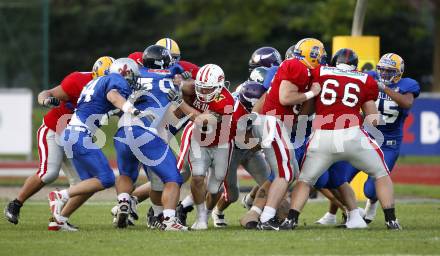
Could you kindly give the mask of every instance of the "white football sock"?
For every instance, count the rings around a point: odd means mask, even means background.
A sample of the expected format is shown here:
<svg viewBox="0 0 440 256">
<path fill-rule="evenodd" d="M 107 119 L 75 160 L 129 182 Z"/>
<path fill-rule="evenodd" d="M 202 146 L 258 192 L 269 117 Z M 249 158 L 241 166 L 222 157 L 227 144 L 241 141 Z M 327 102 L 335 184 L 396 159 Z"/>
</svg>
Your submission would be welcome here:
<svg viewBox="0 0 440 256">
<path fill-rule="evenodd" d="M 265 206 L 262 213 L 260 217 L 260 221 L 262 222 L 266 222 L 268 221 L 275 216 L 276 212 L 276 209 L 273 208 L 268 206 Z"/>
<path fill-rule="evenodd" d="M 164 218 L 168 218 L 175 217 L 175 210 L 173 209 L 164 209 L 163 212 Z"/>
<path fill-rule="evenodd" d="M 158 217 L 157 216 L 161 214 L 164 210 L 163 206 L 159 206 L 152 203 L 151 204 L 153 209 L 154 215 L 154 216 Z"/>
<path fill-rule="evenodd" d="M 250 210 L 255 212 L 259 215 L 263 214 L 262 213 L 262 210 L 258 207 L 256 206 L 252 206 Z"/>
<path fill-rule="evenodd" d="M 125 201 L 129 202 L 130 200 L 131 199 L 129 194 L 127 193 L 121 193 L 117 196 L 118 202 Z"/>
<path fill-rule="evenodd" d="M 194 205 L 194 203 L 193 199 L 191 195 L 188 195 L 188 197 L 187 195 L 181 203 L 184 208 L 186 208 L 186 207 Z"/>
<path fill-rule="evenodd" d="M 216 206 L 213 210 L 214 214 L 219 215 L 223 215 L 223 211 L 219 211 L 217 207 Z"/>
</svg>

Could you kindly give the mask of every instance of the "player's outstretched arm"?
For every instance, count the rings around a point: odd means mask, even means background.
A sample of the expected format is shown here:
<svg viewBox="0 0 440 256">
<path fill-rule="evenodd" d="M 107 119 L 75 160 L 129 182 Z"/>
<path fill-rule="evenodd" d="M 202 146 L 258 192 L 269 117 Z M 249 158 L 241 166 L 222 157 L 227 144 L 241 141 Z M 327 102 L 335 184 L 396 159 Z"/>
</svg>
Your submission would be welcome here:
<svg viewBox="0 0 440 256">
<path fill-rule="evenodd" d="M 279 94 L 279 100 L 282 106 L 291 106 L 295 105 L 300 104 L 318 95 L 321 89 L 321 88 L 319 84 L 320 83 L 314 82 L 311 87 L 309 92 L 303 93 L 298 92 L 298 86 L 287 80 L 283 80 L 280 85 Z"/>
<path fill-rule="evenodd" d="M 383 90 L 391 99 L 397 103 L 399 107 L 406 109 L 410 109 L 411 108 L 414 101 L 414 96 L 412 93 L 408 93 L 402 94 L 398 92 L 397 92 L 390 88 L 385 86 L 384 90 Z"/>
<path fill-rule="evenodd" d="M 361 107 L 365 117 L 364 119 L 364 123 L 367 124 L 371 124 L 369 125 L 375 126 L 379 125 L 380 121 L 380 115 L 377 108 L 375 102 L 372 100 L 370 100 L 366 102 Z"/>
<path fill-rule="evenodd" d="M 58 106 L 60 101 L 68 101 L 69 97 L 60 85 L 50 89 L 41 91 L 38 96 L 38 103 L 41 105 L 49 107 L 52 106 Z"/>
<path fill-rule="evenodd" d="M 130 113 L 134 115 L 136 115 L 140 114 L 140 111 L 134 107 L 132 103 L 126 100 L 117 90 L 113 89 L 108 92 L 106 96 L 108 101 L 113 104 L 116 108 L 120 109 L 124 112 L 126 113 Z"/>
</svg>

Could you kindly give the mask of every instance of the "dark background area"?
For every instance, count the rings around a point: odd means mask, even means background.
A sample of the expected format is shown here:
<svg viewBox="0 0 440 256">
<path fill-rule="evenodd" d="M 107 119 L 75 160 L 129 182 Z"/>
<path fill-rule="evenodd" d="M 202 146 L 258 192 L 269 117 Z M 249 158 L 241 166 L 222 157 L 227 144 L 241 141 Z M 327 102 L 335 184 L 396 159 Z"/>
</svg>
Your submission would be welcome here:
<svg viewBox="0 0 440 256">
<path fill-rule="evenodd" d="M 333 35 L 350 35 L 353 14 L 356 0 L 321 0 L 315 1 L 295 0 L 214 0 L 210 1 L 198 0 L 165 1 L 143 0 L 24 0 L 14 1 L 0 0 L 0 87 L 28 87 L 36 91 L 57 85 L 71 71 L 89 71 L 97 58 L 104 55 L 109 55 L 116 58 L 123 57 L 134 51 L 142 51 L 149 45 L 164 37 L 173 38 L 179 44 L 182 54 L 182 58 L 200 65 L 214 62 L 225 69 L 226 79 L 236 84 L 246 79 L 248 75 L 247 63 L 252 52 L 260 46 L 272 46 L 277 48 L 283 56 L 286 49 L 304 37 L 315 37 L 323 41 L 330 55 Z M 422 0 L 418 1 L 398 0 L 387 1 L 369 0 L 364 27 L 364 35 L 378 35 L 381 39 L 381 53 L 394 52 L 404 57 L 406 70 L 404 75 L 417 79 L 425 92 L 432 90 L 434 40 L 435 8 L 437 1 Z M 45 84 L 43 77 L 44 49 L 44 38 L 43 34 L 45 1 L 49 7 L 48 21 L 49 27 L 49 83 Z"/>
</svg>

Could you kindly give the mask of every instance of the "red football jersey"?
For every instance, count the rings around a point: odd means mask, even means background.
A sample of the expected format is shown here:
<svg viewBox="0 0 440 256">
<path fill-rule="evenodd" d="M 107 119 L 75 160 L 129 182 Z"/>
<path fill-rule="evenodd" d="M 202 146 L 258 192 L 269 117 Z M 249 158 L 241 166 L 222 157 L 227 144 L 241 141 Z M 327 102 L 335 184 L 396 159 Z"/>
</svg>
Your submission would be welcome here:
<svg viewBox="0 0 440 256">
<path fill-rule="evenodd" d="M 318 82 L 322 89 L 320 93 L 315 99 L 315 110 L 316 116 L 313 125 L 315 129 L 333 130 L 338 129 L 342 129 L 354 126 L 361 125 L 363 119 L 360 113 L 360 109 L 363 104 L 369 100 L 376 101 L 379 91 L 377 83 L 372 76 L 356 71 L 346 71 L 332 67 L 324 67 L 324 66 L 312 71 L 313 82 Z"/>
<path fill-rule="evenodd" d="M 184 71 L 192 72 L 191 73 L 193 79 L 196 79 L 197 71 L 198 73 L 199 68 L 198 66 L 192 63 L 187 61 L 182 61 L 182 60 L 177 63 L 184 69 Z"/>
<path fill-rule="evenodd" d="M 274 77 L 266 96 L 262 111 L 263 114 L 276 116 L 280 119 L 284 121 L 286 116 L 290 116 L 296 121 L 297 116 L 299 112 L 299 106 L 284 106 L 280 104 L 279 97 L 280 84 L 284 80 L 290 81 L 298 87 L 298 92 L 302 93 L 307 91 L 310 83 L 311 77 L 309 69 L 302 63 L 296 59 L 290 59 L 282 62 Z"/>
<path fill-rule="evenodd" d="M 191 105 L 201 112 L 209 111 L 217 113 L 223 116 L 222 122 L 217 123 L 216 130 L 214 131 L 209 127 L 205 130 L 201 130 L 204 128 L 195 128 L 193 132 L 193 138 L 199 138 L 206 144 L 202 146 L 213 146 L 229 142 L 235 136 L 237 124 L 240 117 L 248 113 L 244 106 L 239 101 L 235 102 L 230 92 L 224 87 L 221 92 L 213 101 L 206 103 L 200 102 L 195 96 Z M 214 132 L 215 132 L 215 138 L 212 138 Z"/>
<path fill-rule="evenodd" d="M 51 109 L 44 117 L 44 124 L 49 128 L 54 131 L 56 131 L 58 121 L 62 116 L 66 114 L 71 115 L 76 107 L 77 102 L 83 88 L 86 84 L 92 80 L 92 72 L 73 72 L 64 78 L 60 86 L 69 97 L 69 101 L 67 102 L 62 101 L 59 106 Z M 62 119 L 60 125 L 58 133 L 67 126 L 67 119 Z"/>
</svg>

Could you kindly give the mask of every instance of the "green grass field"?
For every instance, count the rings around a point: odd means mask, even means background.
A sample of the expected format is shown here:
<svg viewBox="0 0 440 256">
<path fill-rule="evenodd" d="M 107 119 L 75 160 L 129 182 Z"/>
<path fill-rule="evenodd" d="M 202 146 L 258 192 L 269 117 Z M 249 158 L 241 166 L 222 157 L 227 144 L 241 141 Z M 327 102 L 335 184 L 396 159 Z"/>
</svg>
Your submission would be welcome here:
<svg viewBox="0 0 440 256">
<path fill-rule="evenodd" d="M 117 230 L 112 227 L 110 213 L 111 203 L 87 203 L 70 220 L 82 229 L 77 233 L 53 232 L 46 231 L 47 219 L 49 213 L 47 202 L 31 202 L 23 208 L 20 225 L 15 226 L 3 220 L 0 221 L 0 255 L 107 255 L 255 255 L 296 255 L 313 254 L 319 255 L 364 254 L 440 254 L 440 205 L 436 203 L 398 203 L 397 213 L 404 230 L 400 231 L 387 231 L 384 226 L 382 213 L 378 214 L 377 220 L 366 230 L 345 230 L 332 227 L 322 227 L 312 223 L 326 211 L 326 202 L 312 202 L 307 205 L 301 218 L 300 226 L 296 231 L 274 232 L 248 231 L 239 228 L 238 219 L 245 211 L 238 203 L 229 208 L 226 215 L 231 226 L 224 230 L 217 230 L 212 227 L 207 231 L 191 231 L 187 233 L 164 232 L 147 230 L 143 218 L 137 222 L 137 226 L 124 230 Z M 145 216 L 147 204 L 140 204 L 140 216 Z M 194 214 L 189 218 L 192 223 Z"/>
</svg>

